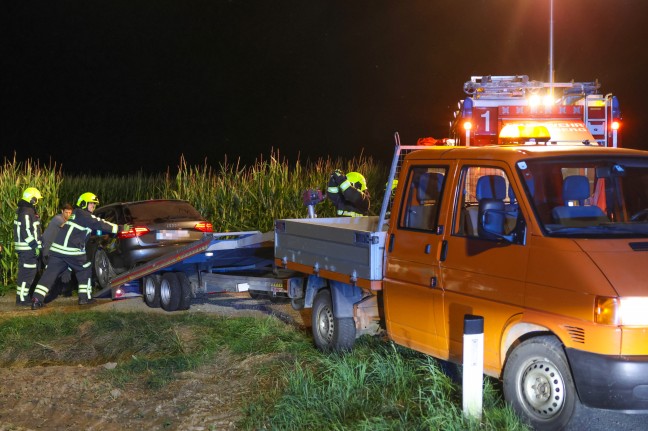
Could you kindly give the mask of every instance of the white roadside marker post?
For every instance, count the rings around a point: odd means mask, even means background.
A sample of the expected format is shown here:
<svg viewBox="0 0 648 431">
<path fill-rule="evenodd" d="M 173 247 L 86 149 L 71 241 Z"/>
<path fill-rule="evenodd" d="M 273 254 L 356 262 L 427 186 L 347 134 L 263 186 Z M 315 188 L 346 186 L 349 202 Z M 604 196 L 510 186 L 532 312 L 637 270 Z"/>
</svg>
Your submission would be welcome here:
<svg viewBox="0 0 648 431">
<path fill-rule="evenodd" d="M 464 318 L 463 357 L 463 377 L 462 381 L 463 395 L 463 412 L 465 416 L 481 420 L 482 415 L 483 395 L 483 361 L 484 357 L 483 318 L 484 317 L 466 314 Z"/>
</svg>

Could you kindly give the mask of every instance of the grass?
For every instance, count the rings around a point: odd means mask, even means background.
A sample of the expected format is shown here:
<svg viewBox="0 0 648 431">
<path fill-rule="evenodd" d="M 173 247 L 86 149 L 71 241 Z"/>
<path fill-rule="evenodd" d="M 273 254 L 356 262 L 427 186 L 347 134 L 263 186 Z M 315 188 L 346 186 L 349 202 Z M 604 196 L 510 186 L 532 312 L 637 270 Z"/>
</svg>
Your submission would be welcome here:
<svg viewBox="0 0 648 431">
<path fill-rule="evenodd" d="M 193 313 L 170 315 L 131 313 L 106 313 L 86 311 L 73 313 L 56 313 L 7 319 L 0 327 L 0 366 L 73 365 L 95 365 L 113 361 L 119 364 L 116 369 L 104 371 L 104 378 L 118 387 L 137 381 L 153 391 L 171 382 L 178 373 L 195 369 L 208 362 L 219 352 L 227 351 L 242 359 L 278 353 L 277 359 L 259 369 L 257 383 L 249 402 L 242 407 L 245 419 L 237 425 L 241 429 L 303 430 L 308 429 L 359 430 L 442 429 L 447 430 L 521 430 L 526 429 L 504 404 L 490 380 L 486 379 L 483 420 L 479 422 L 462 416 L 460 387 L 444 374 L 436 361 L 429 357 L 376 338 L 362 337 L 352 352 L 345 354 L 322 354 L 315 350 L 308 335 L 273 318 L 229 318 Z"/>
</svg>

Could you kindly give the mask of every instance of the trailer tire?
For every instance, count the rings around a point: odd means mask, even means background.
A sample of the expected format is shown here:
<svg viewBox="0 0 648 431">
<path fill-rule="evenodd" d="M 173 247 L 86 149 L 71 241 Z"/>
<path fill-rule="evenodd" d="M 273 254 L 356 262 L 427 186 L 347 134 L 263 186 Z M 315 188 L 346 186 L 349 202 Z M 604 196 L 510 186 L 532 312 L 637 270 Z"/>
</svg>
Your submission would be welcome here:
<svg viewBox="0 0 648 431">
<path fill-rule="evenodd" d="M 160 287 L 161 279 L 160 275 L 156 274 L 152 274 L 144 277 L 143 282 L 143 293 L 144 301 L 149 307 L 154 308 L 159 308 L 161 305 Z"/>
<path fill-rule="evenodd" d="M 176 311 L 179 306 L 181 298 L 181 285 L 175 273 L 169 272 L 162 275 L 160 286 L 161 305 L 164 310 L 169 311 Z"/>
<path fill-rule="evenodd" d="M 329 289 L 321 289 L 316 295 L 313 303 L 312 322 L 312 330 L 315 346 L 323 352 L 334 351 L 346 351 L 351 350 L 355 342 L 356 334 L 355 322 L 353 318 L 336 318 L 334 317 L 331 293 Z"/>
<path fill-rule="evenodd" d="M 506 400 L 521 418 L 526 421 L 536 430 L 550 430 L 561 429 L 569 423 L 580 404 L 569 365 L 560 342 L 555 336 L 542 336 L 528 339 L 517 346 L 512 352 L 507 360 L 503 375 L 503 391 Z"/>
<path fill-rule="evenodd" d="M 251 298 L 256 300 L 258 299 L 262 299 L 266 296 L 264 292 L 262 292 L 254 290 L 248 290 L 248 294 L 249 294 Z"/>
<path fill-rule="evenodd" d="M 190 308 L 192 296 L 191 284 L 186 274 L 181 272 L 177 272 L 176 276 L 180 284 L 180 288 L 181 293 L 179 305 L 177 309 L 180 310 L 187 310 Z"/>
</svg>

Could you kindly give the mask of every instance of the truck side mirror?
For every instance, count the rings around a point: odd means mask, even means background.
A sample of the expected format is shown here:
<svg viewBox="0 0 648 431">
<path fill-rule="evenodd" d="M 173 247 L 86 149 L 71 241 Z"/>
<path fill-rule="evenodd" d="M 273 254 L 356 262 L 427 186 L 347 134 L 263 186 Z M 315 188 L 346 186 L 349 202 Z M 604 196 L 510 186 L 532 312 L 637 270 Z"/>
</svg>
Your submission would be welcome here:
<svg viewBox="0 0 648 431">
<path fill-rule="evenodd" d="M 505 205 L 503 201 L 495 199 L 483 199 L 479 201 L 478 218 L 478 235 L 480 239 L 503 240 L 511 243 L 515 242 L 516 233 L 505 235 L 504 228 L 506 216 Z"/>
</svg>

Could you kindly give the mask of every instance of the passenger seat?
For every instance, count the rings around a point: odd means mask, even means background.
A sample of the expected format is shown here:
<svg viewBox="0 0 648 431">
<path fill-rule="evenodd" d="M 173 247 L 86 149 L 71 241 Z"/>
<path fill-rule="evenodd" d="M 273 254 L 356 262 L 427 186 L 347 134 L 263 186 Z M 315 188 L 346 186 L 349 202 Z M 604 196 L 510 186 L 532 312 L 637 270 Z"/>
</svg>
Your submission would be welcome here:
<svg viewBox="0 0 648 431">
<path fill-rule="evenodd" d="M 563 184 L 563 206 L 553 207 L 552 214 L 555 223 L 567 226 L 587 226 L 596 225 L 600 223 L 609 222 L 608 218 L 601 208 L 595 205 L 585 205 L 584 200 L 590 197 L 589 179 L 586 176 L 576 175 L 565 177 Z"/>
</svg>

